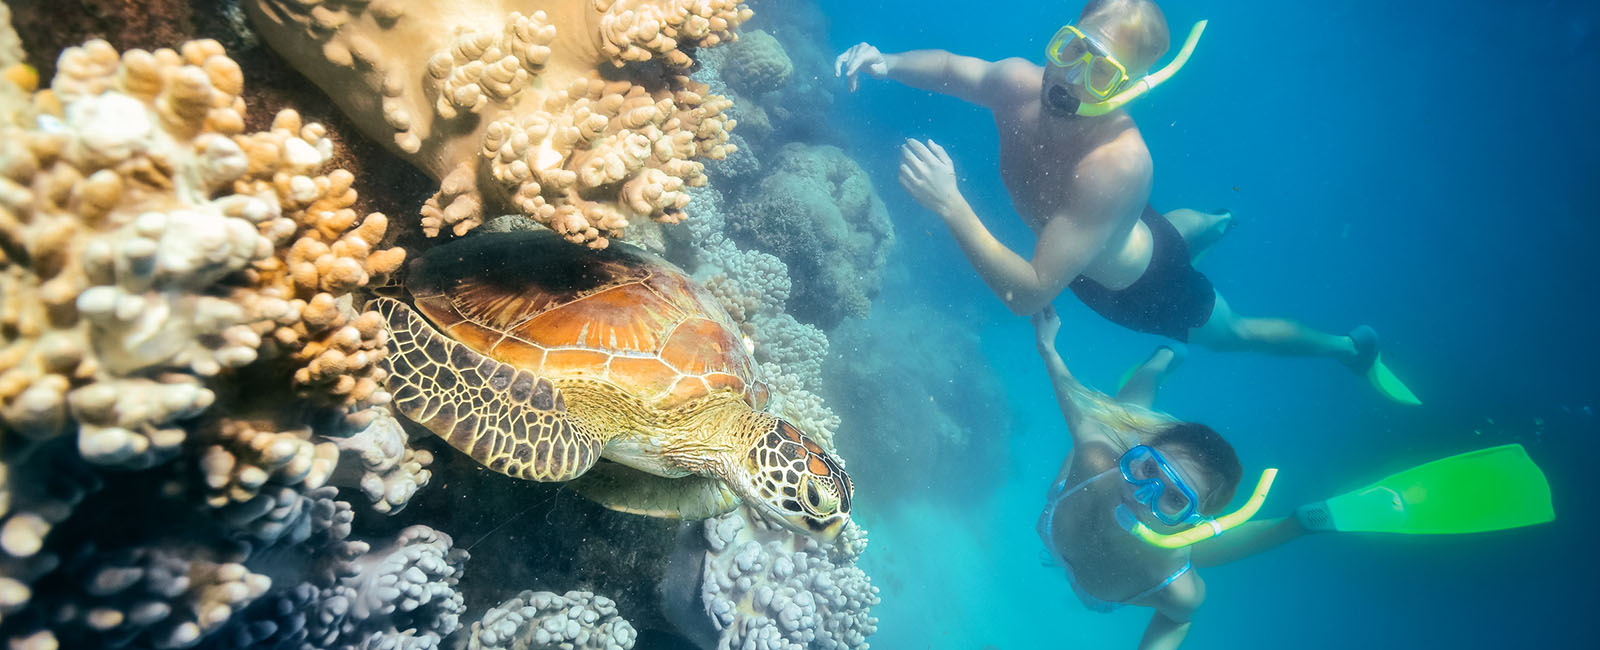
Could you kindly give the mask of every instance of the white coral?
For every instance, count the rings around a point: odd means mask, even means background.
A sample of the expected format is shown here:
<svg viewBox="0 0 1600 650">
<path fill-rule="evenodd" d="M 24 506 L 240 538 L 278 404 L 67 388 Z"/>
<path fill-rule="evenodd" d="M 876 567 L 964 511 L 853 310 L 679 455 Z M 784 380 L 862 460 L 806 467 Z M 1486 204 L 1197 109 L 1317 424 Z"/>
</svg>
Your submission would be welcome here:
<svg viewBox="0 0 1600 650">
<path fill-rule="evenodd" d="M 831 549 L 824 549 L 807 537 L 794 535 L 749 515 L 742 509 L 704 522 L 704 535 L 710 549 L 705 558 L 701 588 L 704 607 L 720 635 L 719 648 L 767 648 L 777 650 L 830 650 L 867 647 L 866 638 L 876 631 L 877 619 L 870 615 L 870 608 L 879 603 L 878 590 L 854 562 L 866 545 L 865 532 L 852 526 Z"/>
<path fill-rule="evenodd" d="M 467 646 L 468 650 L 631 650 L 638 634 L 629 622 L 620 616 L 614 602 L 608 598 L 585 591 L 570 591 L 561 596 L 550 592 L 523 591 L 516 597 L 488 611 L 481 620 L 473 625 Z"/>
</svg>

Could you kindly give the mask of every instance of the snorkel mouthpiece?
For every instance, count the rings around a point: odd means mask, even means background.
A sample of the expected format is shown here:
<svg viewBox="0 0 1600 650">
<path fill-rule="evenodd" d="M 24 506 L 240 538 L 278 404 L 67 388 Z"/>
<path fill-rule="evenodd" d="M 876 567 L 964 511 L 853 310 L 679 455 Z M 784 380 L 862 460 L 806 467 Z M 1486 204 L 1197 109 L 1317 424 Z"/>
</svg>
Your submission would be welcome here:
<svg viewBox="0 0 1600 650">
<path fill-rule="evenodd" d="M 1212 519 L 1206 519 L 1199 524 L 1185 530 L 1171 534 L 1157 533 L 1141 522 L 1134 520 L 1130 528 L 1131 532 L 1147 543 L 1162 548 L 1175 549 L 1186 547 L 1216 536 L 1249 520 L 1255 515 L 1263 503 L 1275 479 L 1278 470 L 1274 467 L 1264 470 L 1251 496 L 1241 508 L 1231 513 Z"/>
<path fill-rule="evenodd" d="M 1149 91 L 1168 80 L 1184 67 L 1192 54 L 1208 23 L 1208 20 L 1201 20 L 1193 25 L 1182 47 L 1173 60 L 1157 71 L 1140 78 L 1123 91 L 1101 102 L 1080 104 L 1076 109 L 1076 114 L 1082 116 L 1101 116 L 1118 109 L 1142 96 Z"/>
</svg>

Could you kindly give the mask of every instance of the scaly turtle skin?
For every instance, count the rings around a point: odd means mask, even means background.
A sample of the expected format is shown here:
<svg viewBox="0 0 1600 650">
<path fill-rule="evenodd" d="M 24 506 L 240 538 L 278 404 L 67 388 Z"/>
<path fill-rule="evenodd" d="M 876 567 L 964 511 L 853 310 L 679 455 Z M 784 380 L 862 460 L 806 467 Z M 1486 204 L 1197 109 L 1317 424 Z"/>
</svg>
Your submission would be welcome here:
<svg viewBox="0 0 1600 650">
<path fill-rule="evenodd" d="M 848 524 L 853 487 L 839 460 L 787 421 L 762 411 L 769 393 L 731 319 L 703 289 L 670 263 L 633 247 L 615 243 L 599 252 L 571 245 L 546 232 L 478 235 L 434 248 L 414 263 L 407 280 L 412 306 L 392 298 L 375 298 L 373 305 L 387 320 L 392 334 L 388 384 L 398 410 L 493 470 L 515 477 L 541 481 L 573 481 L 576 489 L 613 509 L 655 516 L 697 518 L 718 515 L 744 502 L 794 530 L 831 540 Z"/>
</svg>

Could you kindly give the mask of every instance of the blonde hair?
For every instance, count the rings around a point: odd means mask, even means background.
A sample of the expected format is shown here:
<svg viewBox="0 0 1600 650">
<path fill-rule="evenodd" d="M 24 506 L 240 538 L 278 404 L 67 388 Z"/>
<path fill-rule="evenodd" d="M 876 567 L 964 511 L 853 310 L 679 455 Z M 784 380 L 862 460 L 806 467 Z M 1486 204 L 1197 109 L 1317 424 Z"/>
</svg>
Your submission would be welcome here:
<svg viewBox="0 0 1600 650">
<path fill-rule="evenodd" d="M 1152 0 L 1089 0 L 1079 17 L 1079 25 L 1092 24 L 1100 27 L 1113 41 L 1107 46 L 1120 50 L 1125 49 L 1130 74 L 1142 73 L 1162 57 L 1170 47 L 1170 34 L 1166 20 L 1160 8 Z"/>
</svg>

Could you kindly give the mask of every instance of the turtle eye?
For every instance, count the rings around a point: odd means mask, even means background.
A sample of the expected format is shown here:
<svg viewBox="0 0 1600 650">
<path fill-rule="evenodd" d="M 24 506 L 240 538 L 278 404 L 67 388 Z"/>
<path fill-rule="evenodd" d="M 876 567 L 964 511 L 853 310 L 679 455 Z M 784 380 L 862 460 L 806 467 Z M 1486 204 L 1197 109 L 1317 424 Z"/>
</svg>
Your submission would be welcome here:
<svg viewBox="0 0 1600 650">
<path fill-rule="evenodd" d="M 820 485 L 818 480 L 807 476 L 804 482 L 803 505 L 807 512 L 815 516 L 825 516 L 833 513 L 838 508 L 838 498 L 825 486 Z"/>
</svg>

